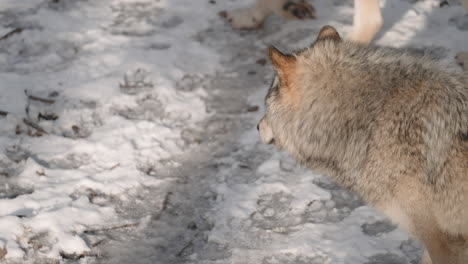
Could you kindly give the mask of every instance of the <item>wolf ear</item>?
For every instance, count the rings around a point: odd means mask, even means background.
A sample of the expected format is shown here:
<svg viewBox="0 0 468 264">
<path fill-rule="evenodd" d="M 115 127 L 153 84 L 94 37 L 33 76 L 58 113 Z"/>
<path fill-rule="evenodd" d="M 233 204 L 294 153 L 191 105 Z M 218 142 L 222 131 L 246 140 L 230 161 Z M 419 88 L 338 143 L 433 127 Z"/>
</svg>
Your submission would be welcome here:
<svg viewBox="0 0 468 264">
<path fill-rule="evenodd" d="M 281 75 L 287 74 L 289 72 L 293 69 L 295 65 L 296 59 L 294 56 L 290 55 L 285 55 L 275 48 L 270 46 L 268 51 L 269 53 L 269 57 L 271 61 L 273 66 L 278 72 Z"/>
<path fill-rule="evenodd" d="M 296 75 L 296 57 L 291 55 L 286 55 L 282 53 L 274 47 L 269 47 L 269 56 L 273 66 L 277 73 L 280 80 L 281 86 L 284 87 L 285 91 L 290 91 L 292 88 L 292 84 L 294 79 Z"/>
<path fill-rule="evenodd" d="M 334 27 L 327 25 L 320 30 L 320 31 L 317 41 L 325 39 L 337 40 L 337 41 L 341 40 L 341 38 L 339 34 Z"/>
</svg>

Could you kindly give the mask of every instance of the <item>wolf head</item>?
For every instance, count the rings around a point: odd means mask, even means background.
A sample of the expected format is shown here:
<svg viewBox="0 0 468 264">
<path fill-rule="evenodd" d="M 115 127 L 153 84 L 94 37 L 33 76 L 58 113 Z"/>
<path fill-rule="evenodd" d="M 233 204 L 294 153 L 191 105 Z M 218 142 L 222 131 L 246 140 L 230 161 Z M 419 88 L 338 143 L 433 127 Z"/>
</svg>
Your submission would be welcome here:
<svg viewBox="0 0 468 264">
<path fill-rule="evenodd" d="M 258 124 L 257 128 L 259 131 L 262 142 L 266 144 L 274 144 L 278 147 L 282 148 L 287 146 L 288 139 L 293 136 L 289 133 L 293 130 L 287 129 L 298 124 L 292 124 L 293 121 L 292 116 L 298 112 L 298 108 L 303 104 L 304 96 L 304 83 L 312 81 L 310 78 L 313 74 L 305 73 L 307 67 L 303 67 L 307 56 L 306 51 L 299 52 L 292 54 L 284 54 L 273 47 L 269 47 L 269 56 L 276 74 L 265 99 L 266 108 L 266 112 L 264 116 Z M 309 49 L 313 49 L 319 42 L 340 42 L 341 39 L 337 31 L 332 26 L 324 26 L 321 30 L 317 39 Z"/>
<path fill-rule="evenodd" d="M 301 51 L 290 54 L 284 54 L 274 48 L 269 48 L 269 56 L 276 74 L 265 100 L 266 112 L 258 125 L 261 139 L 264 143 L 271 144 L 290 153 L 296 159 L 309 167 L 328 174 L 343 175 L 363 169 L 371 154 L 384 146 L 392 147 L 396 145 L 406 147 L 394 150 L 396 158 L 403 153 L 420 153 L 427 175 L 439 175 L 453 147 L 462 143 L 453 143 L 454 135 L 464 135 L 466 130 L 467 97 L 466 77 L 442 66 L 437 60 L 421 54 L 416 54 L 407 50 L 373 46 L 366 46 L 348 41 L 343 41 L 333 27 L 325 26 L 320 32 L 316 41 L 309 47 Z"/>
<path fill-rule="evenodd" d="M 373 119 L 372 113 L 379 107 L 380 100 L 368 100 L 365 90 L 361 89 L 367 81 L 369 74 L 356 74 L 367 70 L 362 68 L 362 58 L 367 56 L 358 56 L 359 52 L 367 52 L 365 46 L 342 40 L 336 30 L 330 26 L 325 26 L 321 30 L 315 42 L 309 47 L 301 51 L 290 54 L 284 54 L 274 48 L 269 48 L 269 56 L 276 74 L 265 99 L 266 113 L 258 124 L 258 128 L 262 142 L 269 144 L 274 144 L 277 148 L 285 150 L 301 163 L 319 172 L 336 175 L 340 175 L 363 162 L 366 156 L 367 146 L 370 135 L 370 124 Z"/>
</svg>

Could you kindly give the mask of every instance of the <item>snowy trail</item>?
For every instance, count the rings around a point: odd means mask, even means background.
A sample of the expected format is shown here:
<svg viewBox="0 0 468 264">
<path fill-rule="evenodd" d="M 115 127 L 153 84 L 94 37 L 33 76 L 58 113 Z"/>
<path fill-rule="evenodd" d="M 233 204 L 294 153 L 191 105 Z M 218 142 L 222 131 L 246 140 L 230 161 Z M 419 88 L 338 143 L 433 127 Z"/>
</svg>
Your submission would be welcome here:
<svg viewBox="0 0 468 264">
<path fill-rule="evenodd" d="M 37 0 L 25 2 L 6 0 L 0 11 L 0 36 L 11 35 L 0 41 L 0 110 L 10 113 L 0 119 L 1 134 L 0 139 L 0 263 L 226 263 L 299 264 L 303 263 L 390 264 L 418 263 L 420 245 L 363 203 L 355 195 L 341 189 L 322 176 L 301 168 L 285 154 L 259 143 L 255 126 L 263 111 L 263 98 L 273 75 L 266 56 L 266 46 L 274 45 L 285 52 L 310 46 L 323 24 L 332 24 L 344 35 L 351 29 L 352 1 L 313 1 L 320 19 L 312 21 L 285 21 L 277 17 L 269 19 L 262 30 L 249 32 L 232 31 L 217 15 L 219 11 L 247 5 L 252 1 L 119 0 L 107 1 Z M 386 23 L 376 42 L 383 45 L 408 46 L 449 60 L 467 44 L 468 32 L 459 30 L 452 18 L 461 19 L 462 11 L 457 4 L 441 9 L 437 0 L 417 1 L 385 1 L 383 10 Z M 25 123 L 23 118 L 43 128 L 43 133 Z"/>
<path fill-rule="evenodd" d="M 173 157 L 190 150 L 190 143 L 186 139 L 187 130 L 206 117 L 203 88 L 197 86 L 185 87 L 179 84 L 187 72 L 194 75 L 212 72 L 218 63 L 216 55 L 206 56 L 207 52 L 194 41 L 183 43 L 176 40 L 189 37 L 208 25 L 206 18 L 192 19 L 181 2 L 151 1 L 31 1 L 21 5 L 9 0 L 0 17 L 3 36 L 1 47 L 2 110 L 9 114 L 1 119 L 2 177 L 0 208 L 0 247 L 6 260 L 25 262 L 50 261 L 54 259 L 77 259 L 94 255 L 91 248 L 101 240 L 93 241 L 89 234 L 127 224 L 118 215 L 117 204 L 134 199 L 140 189 L 150 186 L 164 186 L 169 180 L 154 174 L 162 167 L 177 165 Z M 183 20 L 179 15 L 185 12 L 192 25 L 182 24 Z M 178 8 L 165 12 L 174 3 Z"/>
</svg>

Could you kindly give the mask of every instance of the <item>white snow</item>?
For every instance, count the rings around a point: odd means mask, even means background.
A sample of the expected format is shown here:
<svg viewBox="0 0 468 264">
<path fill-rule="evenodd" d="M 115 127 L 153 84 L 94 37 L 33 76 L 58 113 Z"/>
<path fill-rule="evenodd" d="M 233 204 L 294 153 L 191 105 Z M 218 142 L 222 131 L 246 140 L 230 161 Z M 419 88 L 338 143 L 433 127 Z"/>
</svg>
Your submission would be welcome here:
<svg viewBox="0 0 468 264">
<path fill-rule="evenodd" d="M 6 177 L 2 176 L 2 192 L 9 193 L 12 188 L 21 188 L 20 196 L 0 199 L 0 240 L 8 252 L 6 259 L 24 258 L 33 248 L 27 241 L 38 234 L 45 234 L 48 246 L 38 250 L 38 256 L 61 259 L 61 254 L 78 255 L 88 252 L 89 248 L 80 236 L 84 231 L 119 221 L 114 208 L 105 197 L 110 196 L 123 199 L 129 189 L 160 184 L 158 179 L 143 174 L 139 169 L 142 162 L 156 163 L 188 150 L 180 135 L 182 128 L 190 126 L 206 117 L 202 88 L 188 94 L 175 89 L 175 81 L 186 72 L 207 74 L 214 72 L 218 64 L 217 56 L 194 41 L 184 40 L 208 25 L 206 19 L 188 13 L 182 2 L 170 1 L 181 8 L 168 8 L 169 1 L 57 1 L 57 5 L 50 1 L 8 1 L 1 4 L 0 11 L 12 16 L 2 18 L 2 33 L 6 34 L 17 27 L 25 29 L 21 32 L 1 41 L 0 56 L 0 78 L 2 82 L 0 97 L 1 110 L 10 112 L 9 117 L 0 119 L 2 134 L 0 141 L 3 151 L 1 158 Z M 166 11 L 162 17 L 150 12 L 151 18 L 134 21 L 130 18 L 126 19 L 125 7 L 140 3 L 144 9 Z M 29 102 L 29 119 L 41 125 L 49 134 L 36 137 L 27 136 L 28 130 L 35 131 L 22 123 Z M 178 14 L 193 22 L 173 30 L 161 28 L 148 22 L 163 23 L 179 18 Z M 38 113 L 53 113 L 59 116 L 56 121 L 37 121 Z M 140 38 L 113 34 L 119 21 L 120 29 L 140 34 Z M 30 95 L 55 100 L 52 104 L 27 99 L 24 90 Z M 103 205 L 91 200 L 89 191 L 104 198 Z M 158 42 L 172 45 L 167 49 L 150 48 Z M 123 83 L 125 74 L 130 81 L 130 87 L 118 88 Z M 21 156 L 14 161 L 5 154 L 10 149 L 12 154 Z M 150 36 L 144 31 L 156 29 L 163 31 Z M 147 87 L 138 87 L 138 81 L 146 82 Z M 15 135 L 16 126 L 22 131 L 19 135 Z M 20 166 L 15 171 L 8 168 Z"/>
<path fill-rule="evenodd" d="M 212 127 L 202 127 L 201 122 L 218 114 L 208 110 L 218 94 L 229 93 L 237 99 L 239 91 L 210 87 L 205 79 L 219 76 L 252 88 L 244 96 L 247 103 L 260 106 L 259 112 L 218 115 L 222 118 L 248 118 L 249 126 L 235 144 L 237 148 L 232 157 L 212 158 L 223 165 L 207 181 L 211 191 L 218 195 L 206 216 L 214 223 L 205 241 L 224 245 L 229 254 L 210 260 L 195 252 L 186 258 L 196 263 L 363 263 L 377 255 L 387 253 L 411 262 L 410 250 L 419 254 L 419 245 L 404 247 L 409 238 L 402 230 L 392 229 L 373 236 L 363 233 L 363 224 L 383 221 L 384 217 L 361 203 L 350 194 L 330 185 L 323 176 L 299 168 L 285 155 L 260 144 L 254 125 L 263 112 L 263 98 L 269 83 L 251 84 L 243 71 L 245 65 L 254 65 L 259 54 L 254 51 L 273 43 L 291 50 L 309 45 L 322 25 L 332 24 L 344 35 L 350 31 L 353 11 L 351 1 L 312 0 L 320 18 L 312 21 L 285 21 L 275 15 L 268 20 L 264 30 L 248 33 L 234 32 L 217 15 L 218 11 L 246 6 L 254 1 L 216 0 L 215 5 L 205 1 L 170 0 L 55 1 L 47 0 L 3 0 L 0 6 L 0 37 L 19 27 L 22 31 L 0 40 L 0 110 L 9 114 L 0 118 L 0 247 L 8 250 L 4 260 L 22 262 L 42 258 L 59 260 L 92 255 L 93 248 L 83 236 L 86 232 L 109 229 L 129 222 L 116 210 L 120 202 L 136 199 L 143 188 L 155 188 L 154 199 L 163 197 L 173 178 L 157 178 L 161 169 L 187 166 L 176 157 L 190 153 L 198 156 L 195 131 L 200 131 L 201 137 L 213 140 L 218 133 L 230 134 L 229 128 L 215 123 Z M 384 46 L 429 48 L 450 61 L 457 52 L 467 49 L 468 31 L 461 31 L 448 21 L 453 17 L 464 15 L 461 6 L 456 4 L 441 9 L 437 0 L 416 1 L 382 0 L 384 25 L 375 42 Z M 235 158 L 237 154 L 258 166 L 243 174 L 236 170 L 241 162 Z M 134 220 L 143 227 L 152 221 L 148 214 Z M 46 131 L 40 132 L 25 123 L 24 118 Z M 45 120 L 43 116 L 55 116 L 57 120 Z M 257 155 L 263 158 L 262 162 L 253 161 Z M 259 78 L 271 78 L 271 71 Z"/>
</svg>

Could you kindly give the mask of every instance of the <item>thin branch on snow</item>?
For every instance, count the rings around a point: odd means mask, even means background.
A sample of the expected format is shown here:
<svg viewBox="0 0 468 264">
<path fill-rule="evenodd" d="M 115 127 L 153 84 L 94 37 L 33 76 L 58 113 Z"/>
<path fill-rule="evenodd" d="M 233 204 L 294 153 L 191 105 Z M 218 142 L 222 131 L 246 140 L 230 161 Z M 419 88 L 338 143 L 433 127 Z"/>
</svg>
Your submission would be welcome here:
<svg viewBox="0 0 468 264">
<path fill-rule="evenodd" d="M 116 164 L 108 168 L 108 170 L 113 170 L 121 165 L 119 164 L 121 163 L 116 163 Z"/>
<path fill-rule="evenodd" d="M 173 194 L 172 192 L 168 192 L 166 195 L 164 200 L 163 200 L 161 212 L 166 210 L 170 202 L 170 198 Z"/>
<path fill-rule="evenodd" d="M 0 37 L 0 41 L 4 40 L 12 36 L 12 35 L 21 33 L 24 29 L 22 28 L 16 28 L 6 34 L 4 36 Z"/>
<path fill-rule="evenodd" d="M 173 194 L 170 190 L 166 195 L 162 203 L 162 207 L 157 214 L 153 215 L 153 219 L 158 220 L 161 216 L 163 212 L 167 209 L 170 204 L 170 201 L 171 197 Z"/>
<path fill-rule="evenodd" d="M 93 233 L 107 231 L 123 228 L 135 227 L 136 226 L 140 225 L 140 222 L 132 222 L 134 223 L 129 223 L 117 225 L 106 227 L 92 229 L 88 229 L 83 232 L 85 233 Z"/>
<path fill-rule="evenodd" d="M 49 133 L 42 128 L 42 127 L 37 124 L 26 118 L 23 118 L 23 123 L 35 129 L 39 132 L 46 134 L 47 134 Z"/>
<path fill-rule="evenodd" d="M 43 103 L 50 104 L 54 104 L 55 102 L 55 100 L 43 98 L 35 96 L 28 94 L 27 90 L 24 91 L 29 100 L 42 102 Z"/>
<path fill-rule="evenodd" d="M 85 257 L 97 257 L 98 255 L 97 253 L 89 252 L 84 252 L 80 254 L 74 254 L 76 253 L 70 254 L 66 253 L 62 251 L 61 250 L 60 254 L 62 257 L 62 258 L 70 260 L 78 260 Z"/>
<path fill-rule="evenodd" d="M 55 100 L 42 98 L 35 96 L 30 95 L 27 97 L 31 100 L 35 101 L 39 101 L 43 103 L 50 104 L 54 104 L 55 102 Z"/>
<path fill-rule="evenodd" d="M 182 257 L 184 253 L 189 247 L 193 246 L 193 240 L 190 240 L 187 245 L 182 248 L 176 255 L 178 257 Z"/>
</svg>

